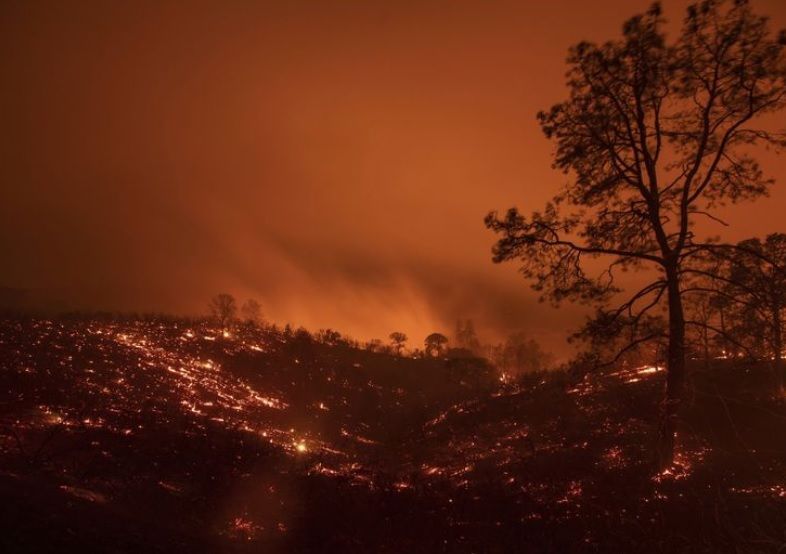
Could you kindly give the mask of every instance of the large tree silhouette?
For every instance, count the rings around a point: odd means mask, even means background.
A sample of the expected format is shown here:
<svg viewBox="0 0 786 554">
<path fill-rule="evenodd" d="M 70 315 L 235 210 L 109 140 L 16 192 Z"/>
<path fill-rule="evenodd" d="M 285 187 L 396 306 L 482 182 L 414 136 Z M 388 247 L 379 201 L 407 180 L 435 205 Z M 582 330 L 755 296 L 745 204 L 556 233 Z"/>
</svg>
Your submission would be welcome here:
<svg viewBox="0 0 786 554">
<path fill-rule="evenodd" d="M 751 153 L 753 144 L 784 146 L 784 135 L 768 129 L 759 117 L 784 107 L 786 32 L 773 37 L 764 18 L 755 15 L 746 1 L 709 0 L 690 5 L 679 37 L 667 44 L 660 6 L 656 3 L 644 14 L 633 17 L 624 24 L 622 38 L 599 45 L 583 42 L 569 50 L 568 99 L 537 115 L 545 135 L 557 143 L 554 166 L 572 177 L 544 209 L 525 218 L 514 207 L 503 218 L 492 212 L 486 219 L 487 226 L 500 235 L 493 252 L 495 261 L 520 260 L 523 274 L 534 281 L 534 288 L 552 300 L 575 299 L 598 304 L 600 325 L 629 337 L 627 347 L 667 335 L 667 386 L 658 449 L 659 466 L 666 469 L 673 461 L 678 412 L 685 378 L 685 321 L 681 284 L 687 268 L 701 251 L 718 246 L 697 236 L 695 224 L 698 219 L 717 220 L 717 206 L 762 196 L 770 184 Z M 614 279 L 615 271 L 643 267 L 656 268 L 657 276 L 644 287 L 623 300 Z M 669 312 L 666 330 L 646 323 L 649 313 L 664 302 Z M 594 272 L 585 260 L 602 256 L 609 261 L 602 271 Z"/>
<path fill-rule="evenodd" d="M 396 354 L 400 355 L 408 338 L 406 334 L 402 332 L 394 331 L 389 336 L 392 346 L 396 353 Z"/>
<path fill-rule="evenodd" d="M 435 357 L 439 357 L 443 355 L 448 343 L 448 338 L 443 334 L 435 332 L 428 335 L 424 341 L 424 350 L 427 356 Z"/>
</svg>

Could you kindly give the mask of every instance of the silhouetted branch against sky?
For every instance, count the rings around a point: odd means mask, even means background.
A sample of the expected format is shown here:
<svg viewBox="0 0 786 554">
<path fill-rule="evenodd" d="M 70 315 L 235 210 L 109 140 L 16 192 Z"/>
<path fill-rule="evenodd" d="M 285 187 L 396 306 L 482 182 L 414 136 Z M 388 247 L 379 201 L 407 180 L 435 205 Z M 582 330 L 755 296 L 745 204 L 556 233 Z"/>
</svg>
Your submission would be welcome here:
<svg viewBox="0 0 786 554">
<path fill-rule="evenodd" d="M 493 261 L 515 260 L 536 291 L 557 303 L 567 299 L 598 305 L 598 313 L 579 336 L 599 335 L 606 341 L 623 335 L 628 346 L 649 338 L 668 337 L 666 351 L 667 385 L 658 451 L 658 467 L 665 471 L 674 460 L 677 425 L 686 372 L 687 336 L 683 286 L 684 272 L 702 261 L 703 238 L 696 242 L 698 217 L 725 224 L 715 213 L 720 206 L 765 197 L 774 181 L 761 169 L 756 152 L 771 147 L 780 152 L 786 145 L 786 130 L 769 128 L 764 116 L 781 112 L 786 105 L 786 31 L 771 33 L 767 19 L 757 14 L 749 2 L 742 0 L 704 0 L 689 5 L 680 33 L 672 40 L 667 39 L 661 3 L 625 21 L 621 37 L 601 44 L 583 40 L 571 48 L 567 61 L 568 98 L 537 114 L 544 135 L 555 143 L 554 166 L 567 176 L 567 183 L 541 211 L 525 217 L 512 207 L 503 218 L 492 212 L 486 217 L 486 226 L 501 236 L 493 249 Z M 665 285 L 634 296 L 646 306 L 635 316 L 622 317 L 625 311 L 608 307 L 621 289 L 615 282 L 613 270 L 639 268 L 646 264 Z M 666 333 L 651 333 L 659 319 L 644 316 L 661 302 L 667 307 Z M 609 258 L 605 271 L 595 275 L 588 273 L 584 258 Z"/>
<path fill-rule="evenodd" d="M 752 146 L 782 148 L 786 143 L 784 131 L 770 129 L 762 117 L 780 110 L 786 105 L 785 34 L 770 33 L 766 19 L 755 14 L 747 3 L 702 2 L 688 9 L 680 36 L 670 42 L 666 36 L 664 14 L 659 4 L 625 22 L 621 38 L 600 44 L 580 42 L 570 50 L 568 79 L 569 99 L 537 114 L 545 135 L 556 143 L 554 165 L 568 176 L 568 182 L 544 210 L 525 217 L 514 207 L 502 218 L 491 212 L 485 222 L 500 238 L 494 248 L 494 261 L 520 260 L 522 272 L 544 296 L 558 302 L 566 298 L 604 303 L 620 291 L 613 279 L 613 270 L 647 267 L 663 272 L 672 264 L 679 271 L 702 249 L 712 244 L 695 240 L 699 215 L 728 226 L 714 213 L 723 205 L 764 196 L 772 184 L 751 152 Z M 612 261 L 605 271 L 591 276 L 582 260 L 606 255 Z M 663 290 L 644 288 L 651 294 Z"/>
</svg>

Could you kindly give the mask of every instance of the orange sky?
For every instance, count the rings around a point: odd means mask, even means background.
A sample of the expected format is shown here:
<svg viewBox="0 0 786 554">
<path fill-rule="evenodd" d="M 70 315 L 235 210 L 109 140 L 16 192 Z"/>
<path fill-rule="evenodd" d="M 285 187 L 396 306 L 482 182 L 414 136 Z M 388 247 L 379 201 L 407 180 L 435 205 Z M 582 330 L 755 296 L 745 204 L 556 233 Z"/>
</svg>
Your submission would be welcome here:
<svg viewBox="0 0 786 554">
<path fill-rule="evenodd" d="M 568 329 L 577 325 L 579 310 L 567 306 L 557 311 L 539 303 L 513 265 L 495 266 L 489 261 L 493 236 L 481 223 L 486 211 L 517 205 L 524 211 L 541 207 L 565 178 L 551 169 L 551 146 L 541 135 L 534 114 L 564 97 L 565 50 L 580 39 L 605 40 L 617 36 L 623 20 L 650 3 L 628 0 L 527 2 L 515 1 L 467 1 L 105 2 L 3 2 L 0 6 L 0 116 L 4 131 L 0 137 L 0 286 L 29 289 L 74 307 L 202 312 L 209 296 L 221 290 L 260 300 L 268 317 L 316 328 L 332 326 L 364 340 L 401 329 L 418 341 L 429 331 L 451 332 L 456 317 L 473 317 L 485 338 L 522 328 L 555 349 Z M 770 153 L 761 157 L 766 169 L 779 180 L 770 200 L 728 211 L 729 239 L 782 230 L 786 195 L 786 164 Z M 786 26 L 786 1 L 758 0 L 753 4 L 779 28 Z M 664 1 L 667 18 L 680 19 L 687 1 Z"/>
</svg>

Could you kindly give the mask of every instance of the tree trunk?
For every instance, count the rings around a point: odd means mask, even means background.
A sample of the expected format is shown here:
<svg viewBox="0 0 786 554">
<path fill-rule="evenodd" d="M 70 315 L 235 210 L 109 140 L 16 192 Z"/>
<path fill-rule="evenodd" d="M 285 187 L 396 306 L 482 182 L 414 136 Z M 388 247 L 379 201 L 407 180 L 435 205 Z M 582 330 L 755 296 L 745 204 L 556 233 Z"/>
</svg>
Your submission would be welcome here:
<svg viewBox="0 0 786 554">
<path fill-rule="evenodd" d="M 677 267 L 673 266 L 666 269 L 668 290 L 669 328 L 669 335 L 667 359 L 667 373 L 665 398 L 663 404 L 657 452 L 657 462 L 659 471 L 663 471 L 672 465 L 674 459 L 679 410 L 682 399 L 686 373 L 685 360 L 685 322 Z"/>
<path fill-rule="evenodd" d="M 710 364 L 710 354 L 709 339 L 709 335 L 707 327 L 703 327 L 702 330 L 703 350 L 704 366 L 704 370 L 709 370 Z M 705 317 L 704 323 L 707 324 L 709 321 L 709 317 Z"/>
<path fill-rule="evenodd" d="M 780 309 L 777 305 L 774 310 L 773 319 L 773 367 L 775 375 L 777 391 L 782 395 L 786 392 L 786 385 L 784 373 L 783 348 L 783 333 L 780 313 Z"/>
</svg>

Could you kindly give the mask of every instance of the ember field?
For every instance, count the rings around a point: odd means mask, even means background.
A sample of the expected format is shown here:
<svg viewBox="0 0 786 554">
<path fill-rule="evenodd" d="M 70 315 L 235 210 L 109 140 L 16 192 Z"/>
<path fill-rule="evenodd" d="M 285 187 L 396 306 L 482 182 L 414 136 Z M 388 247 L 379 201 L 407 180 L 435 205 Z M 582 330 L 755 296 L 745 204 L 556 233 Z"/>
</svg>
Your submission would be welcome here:
<svg viewBox="0 0 786 554">
<path fill-rule="evenodd" d="M 650 461 L 663 372 L 658 367 L 618 368 L 588 377 L 556 372 L 505 384 L 481 364 L 405 358 L 369 352 L 340 343 L 323 344 L 304 335 L 241 327 L 226 333 L 203 322 L 179 320 L 5 320 L 0 323 L 0 487 L 2 491 L 0 549 L 4 552 L 481 552 L 675 552 L 781 552 L 786 544 L 786 402 L 773 396 L 768 370 L 727 361 L 711 369 L 695 368 L 681 435 L 679 465 L 653 478 Z"/>
</svg>

